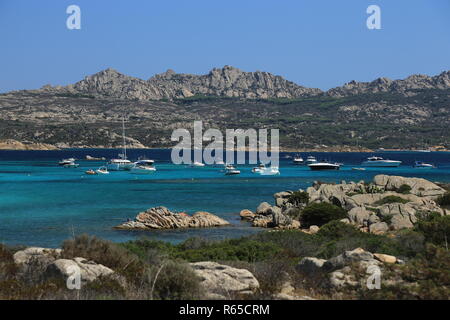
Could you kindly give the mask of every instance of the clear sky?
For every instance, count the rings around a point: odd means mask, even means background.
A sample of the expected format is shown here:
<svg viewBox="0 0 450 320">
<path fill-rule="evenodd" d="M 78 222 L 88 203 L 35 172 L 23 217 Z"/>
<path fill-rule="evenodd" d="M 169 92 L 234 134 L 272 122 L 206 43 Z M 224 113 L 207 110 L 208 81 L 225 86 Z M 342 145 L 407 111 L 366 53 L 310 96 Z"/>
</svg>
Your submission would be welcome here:
<svg viewBox="0 0 450 320">
<path fill-rule="evenodd" d="M 145 79 L 170 68 L 180 73 L 204 74 L 214 67 L 231 65 L 246 71 L 262 70 L 280 75 L 301 85 L 326 89 L 340 85 L 351 80 L 370 81 L 381 76 L 397 79 L 416 73 L 434 75 L 450 69 L 450 0 L 206 0 L 149 0 L 119 1 L 95 0 L 0 0 L 0 92 L 22 89 L 34 89 L 46 84 L 67 85 L 106 68 L 111 67 L 123 73 Z M 381 30 L 369 30 L 366 26 L 366 9 L 371 3 L 381 7 Z M 81 30 L 68 30 L 66 9 L 71 3 L 81 7 Z"/>
</svg>

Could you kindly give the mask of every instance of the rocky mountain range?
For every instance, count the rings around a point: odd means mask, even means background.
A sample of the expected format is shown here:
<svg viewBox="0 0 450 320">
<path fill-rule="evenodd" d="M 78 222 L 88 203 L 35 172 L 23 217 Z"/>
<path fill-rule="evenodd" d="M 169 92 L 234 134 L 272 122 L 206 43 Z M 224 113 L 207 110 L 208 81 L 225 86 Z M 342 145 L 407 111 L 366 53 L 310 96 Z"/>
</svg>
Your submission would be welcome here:
<svg viewBox="0 0 450 320">
<path fill-rule="evenodd" d="M 223 69 L 214 69 L 206 75 L 177 74 L 170 70 L 146 80 L 129 77 L 111 69 L 107 69 L 69 86 L 45 86 L 41 89 L 16 91 L 0 94 L 0 141 L 0 148 L 17 145 L 14 140 L 24 143 L 26 150 L 34 146 L 79 147 L 117 147 L 121 145 L 121 121 L 124 114 L 127 119 L 128 145 L 132 147 L 170 147 L 174 145 L 170 140 L 171 132 L 177 128 L 192 128 L 193 120 L 203 120 L 204 128 L 217 128 L 223 131 L 229 128 L 275 128 L 280 129 L 281 149 L 312 150 L 363 150 L 367 148 L 420 148 L 436 145 L 450 146 L 450 70 L 435 76 L 413 75 L 403 80 L 392 80 L 381 78 L 371 82 L 350 82 L 341 87 L 325 91 L 303 87 L 267 72 L 244 72 L 226 65 Z"/>
<path fill-rule="evenodd" d="M 367 93 L 392 92 L 407 95 L 412 91 L 418 89 L 450 89 L 450 70 L 433 77 L 422 75 L 414 75 L 402 80 L 391 80 L 387 78 L 380 78 L 370 82 L 361 82 L 351 81 L 342 86 L 331 89 L 325 92 L 316 88 L 306 88 L 267 72 L 245 72 L 230 66 L 226 66 L 220 69 L 215 68 L 205 75 L 179 74 L 170 69 L 164 73 L 156 75 L 147 80 L 139 79 L 122 74 L 115 70 L 110 68 L 89 76 L 73 85 L 52 87 L 47 85 L 40 90 L 55 93 L 66 93 L 90 95 L 96 97 L 107 97 L 119 99 L 144 101 L 149 100 L 169 100 L 186 98 L 198 95 L 252 99 L 286 98 L 290 99 L 324 95 L 334 97 L 340 97 Z"/>
</svg>

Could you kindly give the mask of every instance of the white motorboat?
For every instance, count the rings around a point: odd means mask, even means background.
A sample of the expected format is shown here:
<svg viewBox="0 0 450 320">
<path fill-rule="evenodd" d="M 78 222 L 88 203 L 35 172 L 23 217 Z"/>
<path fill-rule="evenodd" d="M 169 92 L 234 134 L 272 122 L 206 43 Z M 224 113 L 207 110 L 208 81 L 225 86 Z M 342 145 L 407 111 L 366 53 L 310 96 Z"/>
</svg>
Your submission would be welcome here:
<svg viewBox="0 0 450 320">
<path fill-rule="evenodd" d="M 127 159 L 126 141 L 125 136 L 125 128 L 124 117 L 122 120 L 122 124 L 123 146 L 123 151 L 119 156 L 119 157 L 115 159 L 111 159 L 107 164 L 106 166 L 108 170 L 113 171 L 125 170 L 129 170 L 135 165 L 131 161 Z"/>
<path fill-rule="evenodd" d="M 130 170 L 131 173 L 140 174 L 148 174 L 156 172 L 156 168 L 154 166 L 153 168 L 154 160 L 146 160 L 142 159 L 144 160 L 140 160 L 134 163 L 134 165 Z"/>
<path fill-rule="evenodd" d="M 206 165 L 203 163 L 194 161 L 190 166 L 193 167 L 203 167 Z"/>
<path fill-rule="evenodd" d="M 317 163 L 317 159 L 313 156 L 308 156 L 306 161 L 306 165 L 313 164 L 313 163 Z"/>
<path fill-rule="evenodd" d="M 359 171 L 365 171 L 366 169 L 365 168 L 353 167 L 352 170 Z"/>
<path fill-rule="evenodd" d="M 339 170 L 340 168 L 340 164 L 336 163 L 332 163 L 324 161 L 319 161 L 321 162 L 317 162 L 309 164 L 308 165 L 309 168 L 314 171 L 323 170 Z"/>
<path fill-rule="evenodd" d="M 234 166 L 230 165 L 226 165 L 225 170 L 225 175 L 237 175 L 241 173 L 240 170 L 236 169 Z"/>
<path fill-rule="evenodd" d="M 73 158 L 67 158 L 69 159 L 64 159 L 59 162 L 58 165 L 60 166 L 64 166 L 69 165 L 75 162 L 76 160 Z"/>
<path fill-rule="evenodd" d="M 71 163 L 67 163 L 62 166 L 65 168 L 75 168 L 79 167 L 79 164 L 78 164 L 74 162 L 69 162 Z"/>
<path fill-rule="evenodd" d="M 436 168 L 433 164 L 425 163 L 421 161 L 415 161 L 414 165 L 413 166 L 414 168 L 425 169 L 429 169 Z"/>
<path fill-rule="evenodd" d="M 252 172 L 255 173 L 260 173 L 266 169 L 265 165 L 264 164 L 260 164 L 256 167 L 252 168 Z"/>
<path fill-rule="evenodd" d="M 403 162 L 395 160 L 384 159 L 381 157 L 372 156 L 374 157 L 369 157 L 366 161 L 362 162 L 361 166 L 372 167 L 398 167 Z"/>
<path fill-rule="evenodd" d="M 257 167 L 254 167 L 252 170 L 253 173 L 258 173 L 262 175 L 276 175 L 280 173 L 278 167 L 267 167 L 263 164 L 261 164 Z"/>
<path fill-rule="evenodd" d="M 94 171 L 98 174 L 109 174 L 109 172 L 107 168 L 108 167 L 102 166 L 104 167 L 101 167 Z"/>
<path fill-rule="evenodd" d="M 146 159 L 139 159 L 138 161 L 134 162 L 134 165 L 147 166 L 151 167 L 151 165 L 152 167 L 155 161 L 154 160 Z"/>
<path fill-rule="evenodd" d="M 293 161 L 292 159 L 293 164 L 300 165 L 304 164 L 304 160 L 301 156 L 297 155 L 293 158 Z"/>
</svg>

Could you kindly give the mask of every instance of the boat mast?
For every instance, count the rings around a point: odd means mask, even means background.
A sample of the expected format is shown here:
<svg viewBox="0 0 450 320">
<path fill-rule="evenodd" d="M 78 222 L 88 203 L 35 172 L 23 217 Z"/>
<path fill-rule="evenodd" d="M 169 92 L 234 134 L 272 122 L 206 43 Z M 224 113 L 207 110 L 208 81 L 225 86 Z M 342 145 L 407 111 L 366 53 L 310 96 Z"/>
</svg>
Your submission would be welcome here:
<svg viewBox="0 0 450 320">
<path fill-rule="evenodd" d="M 127 158 L 126 147 L 125 130 L 125 120 L 123 115 L 122 122 L 122 127 L 123 143 L 123 159 L 126 160 Z"/>
</svg>

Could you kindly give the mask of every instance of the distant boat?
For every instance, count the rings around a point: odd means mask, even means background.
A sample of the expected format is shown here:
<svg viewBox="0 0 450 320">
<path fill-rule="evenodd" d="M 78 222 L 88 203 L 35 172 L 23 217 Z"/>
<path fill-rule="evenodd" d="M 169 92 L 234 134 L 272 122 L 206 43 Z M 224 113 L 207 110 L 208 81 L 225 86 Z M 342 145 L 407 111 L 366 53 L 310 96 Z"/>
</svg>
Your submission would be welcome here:
<svg viewBox="0 0 450 320">
<path fill-rule="evenodd" d="M 104 166 L 102 167 L 101 167 L 95 171 L 97 174 L 109 174 L 109 172 L 105 166 Z"/>
<path fill-rule="evenodd" d="M 79 167 L 79 164 L 75 163 L 76 162 L 72 162 L 70 163 L 64 164 L 63 167 L 66 168 L 75 168 Z"/>
<path fill-rule="evenodd" d="M 412 166 L 415 168 L 428 169 L 437 168 L 432 164 L 430 164 L 419 161 L 415 161 L 414 165 Z"/>
<path fill-rule="evenodd" d="M 85 160 L 90 161 L 103 161 L 107 159 L 104 157 L 98 157 L 100 158 L 89 156 L 91 155 L 86 155 Z"/>
<path fill-rule="evenodd" d="M 292 162 L 297 165 L 301 165 L 304 164 L 304 160 L 301 156 L 297 155 L 293 158 Z"/>
<path fill-rule="evenodd" d="M 237 175 L 241 173 L 240 170 L 236 169 L 234 166 L 230 165 L 226 165 L 225 170 L 225 175 Z"/>
<path fill-rule="evenodd" d="M 252 171 L 254 173 L 258 173 L 264 175 L 275 175 L 280 173 L 278 167 L 267 167 L 263 164 L 261 164 L 258 166 L 253 168 Z"/>
<path fill-rule="evenodd" d="M 401 161 L 384 159 L 382 157 L 378 157 L 374 156 L 373 157 L 369 157 L 366 161 L 362 162 L 362 166 L 371 167 L 398 167 L 402 163 Z"/>
<path fill-rule="evenodd" d="M 317 161 L 317 159 L 313 156 L 308 156 L 306 161 L 306 165 L 313 164 L 311 163 L 316 163 Z"/>
<path fill-rule="evenodd" d="M 85 171 L 85 174 L 90 175 L 97 175 L 97 172 L 92 169 L 88 169 L 90 170 Z"/>
<path fill-rule="evenodd" d="M 354 168 L 351 169 L 353 170 L 360 171 L 364 171 L 367 169 L 363 168 L 354 167 Z"/>
<path fill-rule="evenodd" d="M 203 163 L 194 161 L 190 166 L 193 167 L 203 167 L 206 165 Z"/>
<path fill-rule="evenodd" d="M 69 165 L 75 162 L 76 160 L 73 158 L 67 158 L 69 159 L 64 159 L 59 162 L 58 165 L 61 166 Z"/>
<path fill-rule="evenodd" d="M 125 137 L 125 121 L 123 117 L 122 119 L 122 126 L 123 146 L 123 150 L 121 154 L 119 154 L 119 157 L 115 159 L 111 159 L 107 164 L 107 169 L 112 171 L 127 170 L 131 169 L 132 168 L 134 164 L 129 160 L 127 158 L 126 140 Z"/>
<path fill-rule="evenodd" d="M 135 162 L 133 167 L 130 170 L 131 173 L 140 174 L 148 174 L 156 172 L 156 168 L 154 166 L 153 168 L 154 160 L 140 160 L 136 162 Z"/>
<path fill-rule="evenodd" d="M 336 163 L 332 163 L 324 161 L 320 161 L 322 162 L 317 162 L 308 164 L 308 166 L 311 170 L 315 171 L 324 170 L 339 170 L 340 168 L 340 164 Z"/>
<path fill-rule="evenodd" d="M 432 151 L 429 149 L 422 149 L 418 150 L 414 150 L 417 152 L 421 152 L 428 153 Z"/>
<path fill-rule="evenodd" d="M 254 173 L 259 173 L 267 168 L 265 166 L 264 164 L 261 164 L 259 165 L 258 166 L 253 168 L 252 171 Z"/>
</svg>

